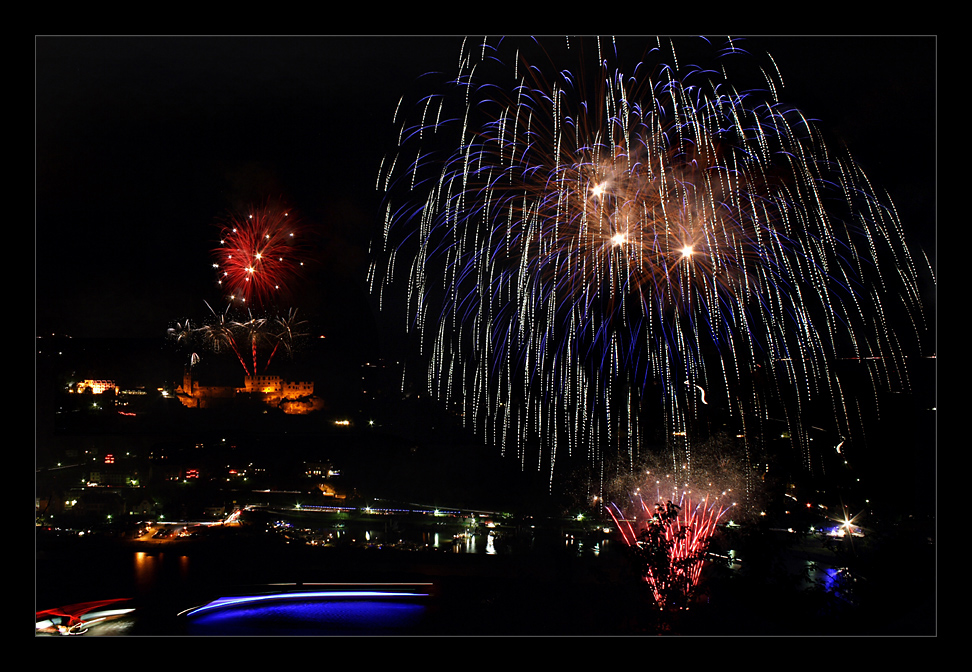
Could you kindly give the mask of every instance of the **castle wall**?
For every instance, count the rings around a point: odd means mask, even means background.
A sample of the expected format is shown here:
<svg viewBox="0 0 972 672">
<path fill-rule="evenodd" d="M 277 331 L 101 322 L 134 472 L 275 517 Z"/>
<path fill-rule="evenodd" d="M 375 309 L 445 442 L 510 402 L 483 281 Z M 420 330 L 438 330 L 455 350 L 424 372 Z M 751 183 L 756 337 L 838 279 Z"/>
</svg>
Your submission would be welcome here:
<svg viewBox="0 0 972 672">
<path fill-rule="evenodd" d="M 290 401 L 312 397 L 314 393 L 314 382 L 293 382 L 285 381 L 279 376 L 245 376 L 244 386 L 239 388 L 224 386 L 201 386 L 192 382 L 189 372 L 184 376 L 183 385 L 176 391 L 180 400 L 186 407 L 199 408 L 206 407 L 210 401 L 226 399 L 230 399 L 240 394 L 256 395 L 266 404 L 275 406 L 284 401 Z"/>
</svg>

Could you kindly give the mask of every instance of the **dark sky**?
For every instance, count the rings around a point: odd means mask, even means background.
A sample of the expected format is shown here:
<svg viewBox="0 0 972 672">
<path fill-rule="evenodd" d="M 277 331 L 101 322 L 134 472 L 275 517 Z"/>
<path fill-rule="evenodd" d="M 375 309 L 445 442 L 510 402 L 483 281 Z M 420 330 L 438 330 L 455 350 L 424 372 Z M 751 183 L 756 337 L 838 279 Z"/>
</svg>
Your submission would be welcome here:
<svg viewBox="0 0 972 672">
<path fill-rule="evenodd" d="M 378 208 L 375 179 L 403 78 L 415 78 L 428 63 L 443 62 L 441 56 L 423 57 L 421 41 L 371 38 L 48 38 L 37 39 L 37 215 L 36 224 L 38 333 L 60 332 L 78 336 L 151 336 L 164 334 L 169 320 L 205 316 L 204 300 L 219 302 L 209 257 L 217 232 L 213 222 L 238 207 L 271 198 L 285 198 L 320 235 L 317 269 L 303 289 L 343 305 L 355 291 L 362 291 L 367 245 Z"/>
<path fill-rule="evenodd" d="M 58 332 L 78 336 L 162 336 L 171 320 L 205 316 L 204 300 L 217 301 L 209 255 L 216 233 L 213 222 L 237 205 L 282 196 L 321 234 L 317 266 L 303 292 L 322 314 L 331 315 L 325 329 L 346 321 L 375 330 L 364 286 L 367 247 L 380 211 L 375 181 L 381 156 L 392 151 L 391 117 L 399 97 L 426 71 L 456 67 L 461 37 L 244 37 L 37 37 L 36 42 L 36 333 Z M 936 40 L 930 37 L 787 38 L 753 37 L 745 43 L 752 52 L 773 54 L 786 86 L 782 97 L 818 120 L 837 142 L 846 142 L 874 182 L 892 194 L 911 237 L 930 249 L 935 243 Z"/>
</svg>

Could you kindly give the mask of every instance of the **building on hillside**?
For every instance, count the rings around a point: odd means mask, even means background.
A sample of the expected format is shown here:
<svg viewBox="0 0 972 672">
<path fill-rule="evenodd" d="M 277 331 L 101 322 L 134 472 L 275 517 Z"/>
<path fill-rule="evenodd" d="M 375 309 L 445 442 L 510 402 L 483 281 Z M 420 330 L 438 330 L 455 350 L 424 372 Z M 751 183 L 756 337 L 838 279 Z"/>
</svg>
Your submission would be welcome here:
<svg viewBox="0 0 972 672">
<path fill-rule="evenodd" d="M 117 394 L 119 389 L 115 382 L 111 380 L 98 380 L 86 379 L 76 383 L 72 391 L 81 394 L 85 393 L 98 394 L 102 394 L 108 392 L 113 392 Z"/>
<path fill-rule="evenodd" d="M 278 408 L 289 414 L 303 414 L 323 409 L 323 401 L 314 395 L 314 383 L 286 381 L 281 376 L 267 375 L 245 376 L 243 387 L 221 386 L 203 386 L 192 379 L 191 371 L 187 369 L 184 375 L 183 383 L 176 391 L 177 398 L 188 408 L 206 408 L 216 403 L 230 401 L 244 397 L 255 398 L 267 405 Z"/>
</svg>

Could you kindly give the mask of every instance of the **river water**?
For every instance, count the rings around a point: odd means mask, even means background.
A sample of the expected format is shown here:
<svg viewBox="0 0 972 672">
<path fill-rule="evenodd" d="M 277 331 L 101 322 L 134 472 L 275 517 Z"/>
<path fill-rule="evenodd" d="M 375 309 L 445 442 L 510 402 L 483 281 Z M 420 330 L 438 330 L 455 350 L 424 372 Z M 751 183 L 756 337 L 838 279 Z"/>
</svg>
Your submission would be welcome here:
<svg viewBox="0 0 972 672">
<path fill-rule="evenodd" d="M 389 532 L 384 526 L 349 525 L 331 530 L 330 546 L 275 540 L 262 544 L 252 539 L 221 539 L 151 544 L 92 539 L 54 539 L 38 544 L 36 610 L 102 599 L 130 598 L 139 617 L 129 630 L 104 628 L 106 634 L 313 634 L 460 634 L 472 628 L 497 633 L 587 631 L 586 617 L 569 617 L 593 603 L 612 602 L 616 594 L 613 578 L 626 571 L 621 556 L 604 552 L 611 541 L 587 540 L 567 534 L 554 546 L 537 539 L 500 542 L 500 533 L 481 530 L 479 534 L 464 534 L 444 525 L 439 531 L 400 525 Z M 303 600 L 289 598 L 188 618 L 179 614 L 222 597 L 303 592 L 330 593 Z M 331 591 L 383 590 L 386 595 L 351 598 L 332 596 Z M 388 591 L 409 595 L 388 597 Z"/>
</svg>

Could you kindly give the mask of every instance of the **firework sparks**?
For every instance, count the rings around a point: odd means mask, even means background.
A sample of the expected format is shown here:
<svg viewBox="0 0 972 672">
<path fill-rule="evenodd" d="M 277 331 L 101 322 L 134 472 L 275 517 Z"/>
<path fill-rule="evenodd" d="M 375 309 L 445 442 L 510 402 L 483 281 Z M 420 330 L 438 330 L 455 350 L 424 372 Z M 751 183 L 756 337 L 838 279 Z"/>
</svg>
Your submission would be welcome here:
<svg viewBox="0 0 972 672">
<path fill-rule="evenodd" d="M 177 323 L 168 330 L 169 339 L 180 345 L 192 346 L 198 342 L 215 353 L 232 352 L 240 363 L 246 376 L 256 375 L 260 372 L 258 352 L 270 350 L 262 370 L 267 371 L 275 355 L 282 348 L 288 355 L 292 355 L 300 340 L 306 336 L 306 322 L 298 318 L 296 309 L 290 309 L 286 314 L 271 318 L 255 317 L 249 313 L 244 320 L 233 319 L 230 305 L 221 313 L 217 313 L 207 302 L 210 313 L 209 321 L 196 329 L 191 329 L 188 323 Z M 193 352 L 191 363 L 196 364 L 200 358 Z"/>
<path fill-rule="evenodd" d="M 234 217 L 222 227 L 219 247 L 213 250 L 214 267 L 217 271 L 218 283 L 230 302 L 255 307 L 266 306 L 286 295 L 290 284 L 299 274 L 303 265 L 302 228 L 297 219 L 288 210 L 273 206 L 253 208 L 244 215 Z"/>
<path fill-rule="evenodd" d="M 726 489 L 713 494 L 685 484 L 679 487 L 670 476 L 657 478 L 647 471 L 642 486 L 633 489 L 629 494 L 629 505 L 623 510 L 615 502 L 606 507 L 626 545 L 634 550 L 641 565 L 644 579 L 650 585 L 655 602 L 659 607 L 674 606 L 686 606 L 700 582 L 707 551 L 721 519 L 737 505 L 732 500 L 733 491 Z"/>
<path fill-rule="evenodd" d="M 287 355 L 292 356 L 298 340 L 309 335 L 306 331 L 307 322 L 298 318 L 296 309 L 291 309 L 285 314 L 268 321 L 269 333 L 269 339 L 274 345 L 264 368 L 268 368 L 275 355 L 282 345 Z"/>
<path fill-rule="evenodd" d="M 265 357 L 262 370 L 266 371 L 278 351 L 282 349 L 291 356 L 298 340 L 305 335 L 306 323 L 298 318 L 296 309 L 291 308 L 284 314 L 274 316 L 275 304 L 291 295 L 291 284 L 299 275 L 304 264 L 306 228 L 285 208 L 269 204 L 262 208 L 251 208 L 247 213 L 236 216 L 223 226 L 219 247 L 212 252 L 220 286 L 228 300 L 224 310 L 219 313 L 206 301 L 210 314 L 202 326 L 193 329 L 188 322 L 178 322 L 168 329 L 169 339 L 181 345 L 199 343 L 217 354 L 232 351 L 247 376 L 260 374 L 261 357 Z M 271 316 L 254 315 L 258 311 Z"/>
<path fill-rule="evenodd" d="M 236 322 L 230 318 L 230 306 L 228 305 L 222 313 L 218 313 L 207 303 L 211 313 L 210 322 L 192 331 L 192 335 L 201 339 L 203 343 L 215 353 L 219 354 L 228 350 L 233 352 L 245 371 L 246 375 L 250 375 L 250 372 L 238 346 L 236 334 Z"/>
<path fill-rule="evenodd" d="M 518 50 L 506 61 L 507 41 L 464 50 L 451 92 L 425 97 L 417 108 L 418 121 L 401 123 L 399 152 L 382 176 L 388 206 L 383 235 L 368 278 L 381 306 L 397 276 L 406 280 L 409 326 L 427 363 L 428 392 L 460 411 L 467 424 L 506 452 L 513 446 L 523 464 L 548 462 L 552 481 L 558 453 L 585 454 L 599 464 L 610 447 L 634 460 L 644 437 L 643 412 L 657 380 L 668 436 L 686 437 L 698 405 L 696 388 L 740 418 L 766 416 L 765 394 L 787 399 L 793 441 L 801 451 L 809 450 L 799 418 L 812 399 L 830 399 L 840 435 L 850 435 L 849 413 L 833 363 L 839 356 L 875 357 L 875 385 L 908 386 L 902 337 L 888 326 L 893 304 L 911 323 L 917 341 L 924 331 L 918 276 L 893 208 L 878 199 L 854 161 L 836 159 L 801 112 L 779 104 L 772 79 L 765 95 L 738 92 L 722 72 L 665 65 L 661 46 L 650 54 L 659 64 L 647 78 L 645 61 L 624 73 L 609 40 L 598 41 L 596 72 L 552 67 L 550 80 Z M 691 465 L 691 445 L 684 438 L 677 461 Z M 760 369 L 771 382 L 757 390 Z M 527 456 L 528 445 L 540 445 L 539 454 Z"/>
</svg>

